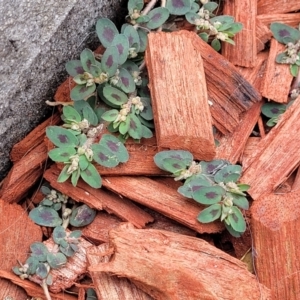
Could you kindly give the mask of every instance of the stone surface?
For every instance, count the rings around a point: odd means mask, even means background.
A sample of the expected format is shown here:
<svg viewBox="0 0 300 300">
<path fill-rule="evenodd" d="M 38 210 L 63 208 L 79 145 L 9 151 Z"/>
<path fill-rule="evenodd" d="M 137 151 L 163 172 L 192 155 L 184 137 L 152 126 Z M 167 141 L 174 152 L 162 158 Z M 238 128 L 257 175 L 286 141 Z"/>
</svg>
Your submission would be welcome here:
<svg viewBox="0 0 300 300">
<path fill-rule="evenodd" d="M 95 33 L 95 23 L 100 16 L 111 18 L 119 14 L 121 0 L 70 0 L 60 1 L 50 0 L 46 1 L 38 0 L 12 0 L 10 1 L 0 1 L 0 102 L 0 181 L 4 177 L 10 167 L 9 154 L 12 146 L 19 141 L 35 127 L 50 111 L 45 104 L 45 100 L 51 100 L 57 87 L 67 75 L 64 65 L 69 59 L 77 59 L 83 48 L 88 47 L 94 49 L 99 43 Z"/>
</svg>

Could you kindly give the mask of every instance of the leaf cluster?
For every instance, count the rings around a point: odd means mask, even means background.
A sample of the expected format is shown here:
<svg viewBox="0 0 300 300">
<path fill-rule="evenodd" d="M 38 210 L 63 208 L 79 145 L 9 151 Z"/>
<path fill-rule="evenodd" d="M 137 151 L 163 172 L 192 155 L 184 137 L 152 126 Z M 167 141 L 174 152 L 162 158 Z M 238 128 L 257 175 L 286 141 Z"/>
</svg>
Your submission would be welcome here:
<svg viewBox="0 0 300 300">
<path fill-rule="evenodd" d="M 262 109 L 261 107 L 262 114 L 268 118 L 270 119 L 266 122 L 267 126 L 272 127 L 276 125 L 280 117 L 288 108 L 294 101 L 295 100 L 292 100 L 287 104 L 278 103 L 274 102 L 270 102 L 263 104 Z"/>
<path fill-rule="evenodd" d="M 73 226 L 78 227 L 85 226 L 89 224 L 95 219 L 96 211 L 90 208 L 85 204 L 78 206 L 74 209 L 68 209 L 69 212 L 66 216 L 66 205 L 68 201 L 68 197 L 60 193 L 55 190 L 51 190 L 48 186 L 42 186 L 41 191 L 46 197 L 40 202 L 38 206 L 30 211 L 29 216 L 35 223 L 41 226 L 54 227 L 61 226 L 64 220 L 68 218 L 69 223 Z M 61 219 L 60 214 L 62 217 Z"/>
<path fill-rule="evenodd" d="M 48 154 L 53 161 L 64 163 L 65 165 L 58 178 L 58 182 L 63 182 L 70 178 L 73 185 L 76 186 L 80 177 L 91 186 L 95 188 L 100 188 L 102 184 L 101 176 L 93 164 L 95 162 L 106 167 L 115 167 L 120 163 L 124 163 L 130 158 L 127 150 L 121 141 L 117 138 L 110 134 L 103 134 L 98 142 L 97 140 L 102 130 L 102 125 L 95 127 L 90 124 L 98 124 L 97 116 L 93 110 L 87 108 L 91 106 L 82 105 L 82 110 L 76 106 L 73 107 L 68 106 L 64 106 L 62 119 L 66 122 L 63 127 L 57 126 L 49 126 L 46 130 L 46 135 L 57 148 L 50 150 Z M 83 101 L 82 103 L 89 104 Z"/>
<path fill-rule="evenodd" d="M 277 63 L 288 64 L 290 65 L 290 71 L 292 76 L 296 77 L 299 71 L 300 61 L 300 33 L 299 28 L 297 29 L 282 23 L 275 22 L 270 25 L 271 31 L 275 39 L 282 44 L 286 45 L 286 50 L 283 52 L 277 55 L 276 60 Z"/>
<path fill-rule="evenodd" d="M 192 198 L 197 202 L 207 206 L 198 216 L 197 219 L 199 222 L 206 223 L 219 219 L 224 222 L 227 229 L 233 236 L 239 237 L 246 229 L 246 224 L 240 209 L 249 209 L 249 204 L 245 192 L 250 186 L 237 183 L 241 175 L 242 169 L 240 165 L 233 165 L 225 160 L 214 160 L 209 162 L 201 161 L 197 164 L 193 159 L 191 152 L 180 150 L 161 151 L 155 155 L 154 160 L 157 166 L 164 170 L 172 173 L 176 180 L 184 180 L 184 184 L 177 189 L 179 193 L 188 198 Z"/>
</svg>

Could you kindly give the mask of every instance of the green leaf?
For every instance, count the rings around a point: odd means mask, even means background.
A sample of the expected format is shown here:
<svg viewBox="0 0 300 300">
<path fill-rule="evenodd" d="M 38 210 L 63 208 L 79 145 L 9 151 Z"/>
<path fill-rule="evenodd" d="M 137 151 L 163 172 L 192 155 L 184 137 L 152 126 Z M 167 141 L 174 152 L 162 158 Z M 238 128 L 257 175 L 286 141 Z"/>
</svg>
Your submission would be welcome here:
<svg viewBox="0 0 300 300">
<path fill-rule="evenodd" d="M 140 47 L 139 51 L 141 52 L 145 52 L 147 46 L 147 42 L 148 40 L 146 32 L 143 29 L 139 28 L 137 30 L 139 37 L 139 43 Z"/>
<path fill-rule="evenodd" d="M 93 209 L 89 207 L 85 204 L 84 204 L 74 209 L 70 218 L 70 223 L 72 226 L 79 227 L 85 226 L 93 222 L 94 219 L 96 215 L 96 210 Z"/>
<path fill-rule="evenodd" d="M 229 221 L 231 226 L 235 231 L 240 232 L 245 232 L 246 228 L 246 223 L 244 219 L 243 215 L 239 209 L 239 208 L 238 208 L 234 206 L 231 208 L 232 210 L 234 212 L 227 217 Z"/>
<path fill-rule="evenodd" d="M 237 206 L 241 208 L 246 210 L 249 209 L 249 203 L 246 197 L 245 197 L 241 195 L 230 193 L 230 195 L 232 198 L 233 203 Z"/>
<path fill-rule="evenodd" d="M 189 11 L 189 12 L 185 14 L 185 17 L 187 21 L 191 24 L 195 24 L 196 20 L 200 20 L 202 18 L 195 12 L 193 12 Z"/>
<path fill-rule="evenodd" d="M 297 64 L 293 64 L 291 65 L 290 66 L 290 73 L 291 73 L 293 77 L 297 77 L 299 70 L 299 66 Z"/>
<path fill-rule="evenodd" d="M 142 126 L 142 137 L 145 138 L 152 138 L 153 136 L 153 134 L 151 130 L 147 127 L 143 125 Z"/>
<path fill-rule="evenodd" d="M 70 121 L 80 122 L 81 121 L 81 117 L 79 113 L 72 107 L 68 105 L 69 106 L 63 106 L 63 114 L 66 120 Z"/>
<path fill-rule="evenodd" d="M 274 102 L 264 103 L 261 109 L 262 112 L 265 116 L 270 118 L 277 117 L 286 111 L 286 105 L 284 104 L 276 103 Z"/>
<path fill-rule="evenodd" d="M 98 118 L 96 114 L 92 108 L 91 109 L 90 105 L 88 105 L 84 107 L 82 111 L 83 115 L 83 118 L 89 121 L 90 124 L 94 126 L 97 126 L 99 122 Z"/>
<path fill-rule="evenodd" d="M 20 267 L 16 266 L 12 268 L 12 270 L 14 273 L 15 274 L 18 276 L 22 275 L 24 273 L 20 272 L 19 268 L 20 270 Z"/>
<path fill-rule="evenodd" d="M 249 190 L 250 186 L 251 185 L 245 184 L 240 183 L 236 185 L 238 186 L 238 187 L 241 192 L 243 192 Z"/>
<path fill-rule="evenodd" d="M 127 24 L 123 33 L 127 38 L 129 43 L 129 48 L 136 48 L 137 52 L 139 51 L 140 46 L 139 41 L 140 41 L 138 33 L 136 29 L 131 25 Z"/>
<path fill-rule="evenodd" d="M 128 132 L 130 125 L 130 116 L 127 116 L 125 121 L 121 122 L 120 123 L 118 129 L 121 134 L 124 135 Z"/>
<path fill-rule="evenodd" d="M 181 171 L 186 170 L 186 165 L 182 160 L 174 158 L 165 158 L 163 161 L 163 169 L 166 170 L 171 173 L 177 173 Z"/>
<path fill-rule="evenodd" d="M 167 151 L 162 151 L 156 154 L 155 153 L 154 160 L 155 164 L 161 169 L 166 171 L 163 166 L 164 162 L 164 159 L 169 158 L 173 158 L 178 159 L 185 163 L 186 166 L 188 166 L 192 163 L 193 159 L 193 155 L 188 151 L 182 150 L 165 150 Z"/>
<path fill-rule="evenodd" d="M 203 7 L 204 9 L 210 11 L 208 12 L 213 12 L 216 8 L 217 10 L 218 4 L 219 3 L 213 2 L 208 2 L 204 4 Z"/>
<path fill-rule="evenodd" d="M 198 34 L 201 39 L 206 42 L 208 42 L 209 36 L 206 32 L 203 32 Z"/>
<path fill-rule="evenodd" d="M 105 85 L 105 86 L 103 89 L 103 95 L 109 103 L 120 106 L 128 101 L 128 98 L 126 94 L 118 89 L 113 87 L 109 85 Z"/>
<path fill-rule="evenodd" d="M 94 54 L 89 48 L 88 50 L 87 48 L 83 50 L 80 55 L 80 60 L 84 70 L 89 73 L 93 75 L 94 77 L 98 77 L 101 73 L 101 70 L 96 63 L 95 56 L 94 58 Z"/>
<path fill-rule="evenodd" d="M 148 13 L 148 17 L 151 19 L 147 22 L 147 27 L 150 29 L 154 29 L 158 28 L 163 24 L 164 24 L 169 17 L 169 12 L 167 8 L 162 7 L 159 7 L 155 8 Z"/>
<path fill-rule="evenodd" d="M 109 76 L 110 77 L 114 75 L 115 75 L 116 72 L 118 67 L 119 59 L 119 52 L 117 46 L 109 46 L 105 51 L 101 59 L 101 66 L 104 72 L 106 72 Z"/>
<path fill-rule="evenodd" d="M 62 253 L 66 256 L 68 257 L 72 257 L 75 253 L 75 252 L 69 244 L 68 243 L 66 247 L 64 247 L 60 246 L 59 248 Z"/>
<path fill-rule="evenodd" d="M 198 215 L 197 220 L 202 223 L 208 223 L 218 219 L 221 215 L 221 205 L 219 204 L 214 204 L 210 206 L 201 211 L 202 212 Z"/>
<path fill-rule="evenodd" d="M 235 182 L 240 178 L 242 170 L 242 167 L 238 165 L 229 165 L 217 172 L 215 176 L 214 177 L 215 182 L 219 183 L 222 182 L 226 183 L 231 182 Z"/>
<path fill-rule="evenodd" d="M 38 277 L 42 279 L 45 279 L 48 275 L 48 271 L 46 265 L 43 263 L 39 263 L 37 267 L 36 272 L 35 272 Z"/>
<path fill-rule="evenodd" d="M 148 15 L 141 15 L 139 18 L 135 19 L 136 23 L 140 24 L 143 23 L 147 23 L 150 19 Z"/>
<path fill-rule="evenodd" d="M 166 3 L 166 7 L 172 15 L 183 15 L 190 11 L 191 7 L 191 1 L 189 0 L 167 0 Z"/>
<path fill-rule="evenodd" d="M 110 46 L 113 41 L 115 36 L 118 34 L 118 30 L 112 21 L 106 18 L 102 18 L 98 20 L 96 26 L 96 31 L 99 39 L 102 45 L 106 48 Z"/>
<path fill-rule="evenodd" d="M 226 30 L 232 34 L 235 34 L 239 32 L 243 29 L 243 25 L 244 24 L 237 22 L 234 23 Z"/>
<path fill-rule="evenodd" d="M 124 68 L 125 69 L 132 75 L 133 72 L 141 73 L 140 72 L 138 65 L 133 62 L 134 61 L 128 60 L 123 64 L 122 64 L 121 68 Z"/>
<path fill-rule="evenodd" d="M 131 93 L 135 91 L 136 87 L 134 80 L 132 76 L 126 69 L 122 68 L 120 69 L 119 78 L 120 78 L 118 83 L 117 86 L 121 88 L 125 93 Z"/>
<path fill-rule="evenodd" d="M 203 161 L 200 162 L 201 170 L 202 173 L 207 175 L 210 177 L 214 175 L 223 168 L 227 166 L 229 162 L 225 160 L 218 159 L 216 160 L 211 161 L 207 162 Z"/>
<path fill-rule="evenodd" d="M 217 203 L 221 200 L 226 191 L 220 186 L 212 186 L 208 187 L 203 187 L 192 193 L 192 196 L 195 201 L 200 203 L 202 204 L 209 205 Z"/>
<path fill-rule="evenodd" d="M 141 11 L 143 9 L 144 5 L 144 1 L 142 0 L 128 0 L 127 6 L 128 10 L 128 11 L 132 11 L 136 9 L 136 10 Z"/>
<path fill-rule="evenodd" d="M 61 253 L 48 253 L 47 257 L 47 261 L 49 264 L 51 268 L 56 269 L 62 267 L 67 261 L 67 259 L 65 255 Z"/>
<path fill-rule="evenodd" d="M 66 232 L 63 226 L 58 226 L 54 228 L 52 237 L 53 237 L 54 242 L 59 245 L 62 239 L 63 241 L 66 237 Z"/>
<path fill-rule="evenodd" d="M 73 101 L 77 101 L 86 99 L 94 93 L 96 89 L 96 85 L 94 83 L 90 86 L 82 85 L 78 85 L 74 87 L 71 91 L 70 96 Z"/>
<path fill-rule="evenodd" d="M 79 168 L 77 170 L 72 172 L 71 178 L 71 182 L 74 187 L 77 185 L 80 175 L 80 171 L 81 172 Z"/>
<path fill-rule="evenodd" d="M 68 162 L 70 158 L 70 156 L 75 155 L 77 151 L 76 150 L 75 148 L 71 146 L 72 147 L 64 147 L 52 149 L 48 152 L 49 157 L 54 161 L 57 162 Z"/>
<path fill-rule="evenodd" d="M 73 231 L 69 234 L 70 239 L 71 238 L 74 238 L 79 239 L 82 235 L 82 231 L 80 230 L 75 230 Z"/>
<path fill-rule="evenodd" d="M 102 145 L 97 144 L 93 144 L 91 147 L 93 151 L 93 157 L 94 161 L 103 166 L 106 167 L 110 168 L 115 167 L 119 164 L 119 160 L 117 156 L 114 154 L 106 147 Z"/>
<path fill-rule="evenodd" d="M 142 97 L 141 98 L 141 102 L 143 103 L 144 107 L 144 108 L 140 113 L 140 114 L 144 119 L 149 121 L 152 120 L 153 120 L 153 113 L 152 108 L 150 102 L 150 98 Z"/>
<path fill-rule="evenodd" d="M 190 11 L 193 12 L 198 12 L 200 8 L 199 4 L 195 2 L 191 1 L 191 7 Z"/>
<path fill-rule="evenodd" d="M 193 194 L 203 187 L 210 187 L 212 184 L 209 180 L 202 175 L 198 176 L 192 176 L 190 180 L 186 180 L 184 184 L 185 185 L 180 186 L 177 191 L 182 195 L 188 198 L 193 198 Z"/>
<path fill-rule="evenodd" d="M 41 206 L 39 206 L 30 211 L 29 216 L 35 223 L 41 226 L 54 227 L 59 226 L 62 222 L 62 220 L 54 209 L 47 207 Z"/>
<path fill-rule="evenodd" d="M 43 185 L 42 185 L 40 189 L 40 192 L 45 195 L 47 195 L 51 193 L 51 190 L 49 186 Z"/>
<path fill-rule="evenodd" d="M 129 158 L 129 155 L 127 150 L 123 143 L 117 138 L 114 136 L 110 134 L 103 134 L 100 141 L 99 140 L 99 145 L 104 147 L 106 148 L 117 157 L 120 162 L 127 162 Z"/>
<path fill-rule="evenodd" d="M 46 279 L 46 284 L 49 286 L 53 284 L 53 276 L 50 274 L 49 273 Z"/>
<path fill-rule="evenodd" d="M 123 34 L 120 34 L 116 35 L 111 45 L 116 47 L 118 51 L 118 55 L 117 60 L 118 58 L 118 64 L 120 64 L 120 65 L 126 62 L 128 56 L 129 48 L 129 42 L 127 37 Z"/>
<path fill-rule="evenodd" d="M 57 177 L 57 182 L 61 183 L 66 181 L 71 175 L 72 174 L 68 174 L 67 171 L 70 165 L 66 165 L 62 170 L 58 178 Z"/>
<path fill-rule="evenodd" d="M 46 129 L 46 135 L 55 146 L 60 147 L 66 147 L 66 146 L 70 147 L 74 147 L 78 145 L 78 140 L 76 136 L 66 129 L 59 126 L 48 126 Z"/>
<path fill-rule="evenodd" d="M 115 109 L 111 109 L 113 110 L 109 110 L 105 112 L 101 115 L 101 119 L 108 122 L 113 122 L 117 117 L 119 113 L 119 111 Z"/>
<path fill-rule="evenodd" d="M 142 138 L 142 125 L 140 121 L 135 114 L 132 113 L 128 116 L 130 116 L 130 124 L 129 128 L 128 133 L 131 137 L 138 140 Z"/>
<path fill-rule="evenodd" d="M 275 59 L 277 63 L 286 63 L 285 60 L 286 62 L 286 58 L 288 58 L 288 57 L 284 51 L 283 53 L 279 53 L 276 57 L 276 59 Z"/>
<path fill-rule="evenodd" d="M 39 261 L 35 256 L 31 256 L 33 257 L 29 257 L 26 261 L 26 262 L 24 263 L 28 265 L 28 269 L 26 273 L 30 275 L 36 274 L 35 273 L 38 266 Z"/>
<path fill-rule="evenodd" d="M 219 15 L 221 16 L 217 16 L 210 19 L 210 21 L 213 25 L 214 22 L 219 22 L 223 24 L 227 23 L 229 24 L 233 24 L 234 22 L 234 18 L 231 16 L 223 15 Z"/>
<path fill-rule="evenodd" d="M 83 171 L 80 173 L 82 179 L 88 184 L 92 187 L 98 189 L 96 188 L 100 188 L 102 184 L 102 180 L 98 172 L 94 166 L 90 163 L 88 167 Z"/>
<path fill-rule="evenodd" d="M 242 235 L 242 233 L 240 232 L 235 231 L 230 225 L 226 224 L 226 222 L 224 222 L 226 228 L 231 235 L 237 238 L 241 237 Z"/>
<path fill-rule="evenodd" d="M 69 75 L 73 77 L 77 76 L 77 75 L 85 73 L 80 60 L 70 60 L 72 61 L 67 62 L 65 67 Z"/>
<path fill-rule="evenodd" d="M 45 262 L 47 258 L 47 255 L 49 252 L 47 248 L 43 243 L 39 242 L 36 242 L 30 245 L 30 247 L 31 253 L 32 251 L 31 256 L 36 258 L 39 262 Z"/>
<path fill-rule="evenodd" d="M 212 40 L 211 45 L 214 50 L 218 52 L 218 50 L 219 52 L 221 48 L 221 44 L 219 40 L 215 38 L 215 39 Z"/>
<path fill-rule="evenodd" d="M 289 42 L 293 42 L 293 43 L 297 42 L 300 38 L 300 34 L 299 30 L 296 29 L 284 24 L 275 22 L 273 23 L 271 23 L 270 28 L 273 35 L 276 40 L 281 43 L 286 44 Z"/>
</svg>

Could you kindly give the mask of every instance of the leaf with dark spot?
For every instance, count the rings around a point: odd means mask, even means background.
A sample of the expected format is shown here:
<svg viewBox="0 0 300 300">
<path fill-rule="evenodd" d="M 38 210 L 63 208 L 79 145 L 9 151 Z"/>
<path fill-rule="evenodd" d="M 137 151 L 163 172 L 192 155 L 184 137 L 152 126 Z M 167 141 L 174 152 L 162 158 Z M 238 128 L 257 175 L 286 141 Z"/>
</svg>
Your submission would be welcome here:
<svg viewBox="0 0 300 300">
<path fill-rule="evenodd" d="M 105 48 L 109 47 L 113 41 L 115 36 L 118 34 L 118 31 L 116 27 L 112 21 L 106 18 L 102 18 L 98 20 L 96 26 L 96 31 L 100 41 Z"/>
</svg>

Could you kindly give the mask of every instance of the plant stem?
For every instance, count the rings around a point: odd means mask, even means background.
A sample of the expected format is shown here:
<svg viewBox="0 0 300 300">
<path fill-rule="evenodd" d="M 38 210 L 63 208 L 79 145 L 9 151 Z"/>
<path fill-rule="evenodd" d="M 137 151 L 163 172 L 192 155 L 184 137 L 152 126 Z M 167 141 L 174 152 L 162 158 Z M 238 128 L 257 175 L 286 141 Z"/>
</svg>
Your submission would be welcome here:
<svg viewBox="0 0 300 300">
<path fill-rule="evenodd" d="M 143 60 L 139 67 L 139 70 L 142 71 L 145 67 L 146 65 L 145 60 Z"/>
<path fill-rule="evenodd" d="M 154 7 L 157 1 L 158 0 L 151 0 L 147 5 L 143 11 L 142 10 L 141 15 L 147 15 L 150 10 Z"/>
<path fill-rule="evenodd" d="M 41 285 L 41 286 L 43 289 L 45 296 L 47 300 L 52 300 L 51 296 L 50 295 L 46 281 L 46 279 L 43 279 L 43 281 Z"/>
</svg>

